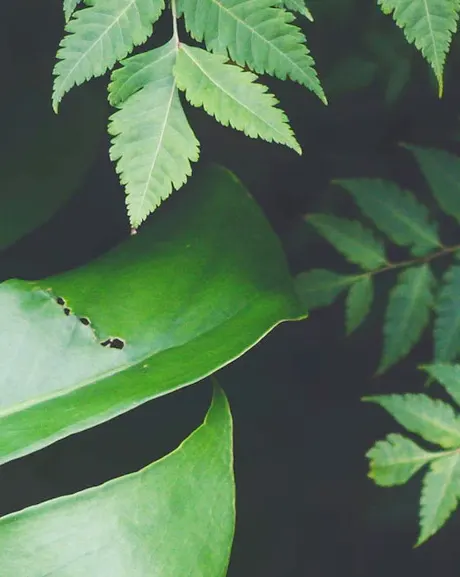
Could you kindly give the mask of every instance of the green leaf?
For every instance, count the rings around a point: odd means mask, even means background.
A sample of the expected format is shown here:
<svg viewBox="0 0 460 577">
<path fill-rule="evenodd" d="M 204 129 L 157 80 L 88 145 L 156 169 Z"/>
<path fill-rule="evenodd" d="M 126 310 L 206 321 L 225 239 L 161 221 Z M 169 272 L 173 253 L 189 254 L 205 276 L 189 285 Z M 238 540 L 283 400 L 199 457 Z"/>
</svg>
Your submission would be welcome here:
<svg viewBox="0 0 460 577">
<path fill-rule="evenodd" d="M 448 362 L 456 359 L 460 352 L 460 266 L 454 265 L 449 268 L 444 275 L 442 285 L 439 292 L 435 309 L 436 315 L 434 326 L 434 330 L 435 360 L 441 362 Z"/>
<path fill-rule="evenodd" d="M 325 103 L 327 102 L 314 68 L 314 62 L 305 44 L 306 40 L 300 29 L 291 23 L 294 19 L 293 14 L 275 6 L 273 0 L 199 0 L 178 0 L 178 12 L 184 15 L 186 27 L 193 38 L 200 42 L 204 40 L 208 49 L 223 55 L 228 53 L 233 61 L 242 66 L 246 65 L 258 74 L 268 73 L 284 80 L 288 77 L 306 87 L 313 92 Z"/>
<path fill-rule="evenodd" d="M 234 482 L 232 468 L 232 427 L 230 411 L 223 392 L 217 390 L 205 421 L 188 439 L 169 455 L 138 472 L 71 496 L 62 497 L 0 519 L 0 562 L 3 577 L 42 577 L 46 575 L 81 577 L 91 576 L 142 577 L 153 575 L 160 577 L 176 577 L 183 574 L 192 577 L 213 577 L 225 575 L 234 531 Z"/>
<path fill-rule="evenodd" d="M 295 282 L 297 294 L 307 310 L 323 307 L 329 305 L 345 290 L 354 282 L 356 282 L 357 276 L 343 275 L 330 271 L 322 269 L 313 269 L 313 270 L 301 273 L 296 277 Z"/>
<path fill-rule="evenodd" d="M 170 195 L 173 188 L 177 190 L 184 184 L 191 173 L 191 162 L 199 159 L 199 144 L 188 122 L 181 105 L 173 73 L 177 50 L 175 41 L 171 40 L 167 45 L 124 61 L 123 68 L 114 72 L 109 90 L 110 99 L 121 108 L 110 119 L 109 132 L 113 137 L 110 153 L 111 159 L 117 162 L 117 170 L 126 189 L 128 213 L 132 227 L 137 228 L 146 217 L 158 207 L 160 203 Z"/>
<path fill-rule="evenodd" d="M 312 14 L 308 8 L 305 4 L 304 0 L 283 0 L 282 4 L 289 10 L 294 11 L 292 12 L 297 12 L 305 17 L 312 22 L 314 21 Z"/>
<path fill-rule="evenodd" d="M 216 54 L 211 54 L 199 48 L 191 47 L 181 43 L 174 72 L 179 90 L 184 90 L 187 100 L 194 106 L 201 106 L 222 124 L 242 131 L 248 136 L 255 138 L 259 137 L 269 142 L 274 141 L 288 146 L 301 154 L 301 149 L 294 136 L 284 112 L 276 107 L 277 101 L 274 96 L 267 92 L 267 87 L 254 82 L 257 78 L 254 74 L 243 70 L 237 66 L 225 63 L 226 57 Z"/>
<path fill-rule="evenodd" d="M 384 333 L 384 350 L 378 373 L 383 372 L 402 358 L 407 355 L 420 338 L 429 321 L 430 313 L 434 300 L 432 292 L 436 282 L 427 263 L 423 265 L 409 268 L 399 274 L 396 286 L 391 291 L 383 329 Z"/>
<path fill-rule="evenodd" d="M 460 365 L 455 365 L 436 363 L 437 364 L 425 365 L 423 368 L 430 376 L 442 385 L 457 404 L 460 405 Z"/>
<path fill-rule="evenodd" d="M 240 356 L 283 320 L 304 318 L 305 314 L 296 295 L 280 244 L 257 205 L 233 175 L 216 168 L 193 180 L 193 185 L 171 209 L 166 211 L 113 251 L 81 268 L 37 282 L 9 281 L 0 285 L 0 313 L 2 320 L 0 337 L 0 463 L 32 452 L 59 439 L 106 421 L 147 401 L 198 381 Z M 113 344 L 126 344 L 122 350 L 101 346 L 109 337 L 121 339 Z M 52 296 L 63 297 L 72 313 L 67 317 Z M 92 326 L 83 326 L 78 317 L 88 317 Z"/>
<path fill-rule="evenodd" d="M 366 455 L 370 462 L 370 469 L 369 476 L 377 485 L 386 486 L 401 485 L 405 483 L 421 468 L 430 461 L 439 457 L 442 453 L 427 452 L 411 440 L 399 434 L 389 434 L 385 440 L 378 441 Z"/>
<path fill-rule="evenodd" d="M 56 112 L 60 102 L 65 94 L 75 85 L 79 85 L 93 77 L 101 76 L 118 61 L 126 57 L 133 47 L 144 43 L 152 32 L 152 26 L 159 18 L 164 8 L 164 0 L 97 0 L 94 5 L 78 10 L 65 27 L 67 33 L 61 42 L 57 55 L 58 61 L 54 69 L 53 107 Z"/>
<path fill-rule="evenodd" d="M 399 0 L 377 0 L 385 14 L 392 14 L 393 18 L 398 26 L 403 29 L 407 40 L 415 45 L 432 67 L 439 85 L 439 96 L 443 94 L 443 69 L 453 34 L 457 29 L 458 12 L 460 7 L 458 0 Z"/>
<path fill-rule="evenodd" d="M 357 264 L 363 268 L 369 270 L 375 270 L 387 264 L 384 248 L 383 244 L 375 238 L 371 231 L 363 227 L 359 221 L 351 221 L 333 216 L 324 214 L 314 214 L 309 216 L 305 219 L 341 253 L 351 262 Z"/>
<path fill-rule="evenodd" d="M 365 319 L 369 313 L 372 303 L 374 294 L 373 285 L 373 280 L 371 276 L 364 276 L 354 284 L 353 284 L 349 290 L 346 301 L 346 328 L 347 334 L 351 334 Z"/>
<path fill-rule="evenodd" d="M 454 412 L 451 406 L 439 400 L 431 398 L 423 394 L 406 394 L 404 395 L 389 395 L 368 397 L 363 400 L 378 404 L 384 408 L 404 427 L 411 432 L 419 435 L 429 442 L 440 445 L 444 448 L 460 447 L 460 419 Z"/>
<path fill-rule="evenodd" d="M 420 520 L 421 529 L 417 545 L 420 545 L 437 532 L 445 523 L 457 507 L 460 488 L 459 478 L 460 468 L 460 455 L 457 453 L 436 460 L 430 465 L 430 470 L 424 477 L 421 501 Z"/>
<path fill-rule="evenodd" d="M 394 183 L 377 179 L 349 179 L 335 181 L 350 193 L 363 213 L 373 220 L 376 226 L 398 245 L 410 247 L 412 253 L 416 256 L 421 256 L 441 246 L 436 225 L 428 221 L 429 211 L 424 205 L 420 204 L 410 192 L 401 189 Z"/>
<path fill-rule="evenodd" d="M 105 113 L 106 105 L 104 95 L 87 85 L 78 98 L 71 99 L 58 118 L 49 107 L 49 90 L 38 72 L 26 69 L 28 76 L 24 90 L 20 93 L 13 86 L 4 111 L 8 118 L 3 124 L 4 131 L 9 134 L 7 148 L 0 158 L 0 173 L 2 177 L 0 223 L 0 250 L 4 249 L 35 229 L 45 224 L 79 189 L 84 183 L 85 178 L 99 151 L 100 139 L 104 136 L 106 120 Z"/>
<path fill-rule="evenodd" d="M 444 212 L 452 216 L 460 223 L 460 159 L 456 156 L 444 151 L 406 145 L 404 146 L 413 153 L 420 169 L 428 182 L 437 201 Z"/>
<path fill-rule="evenodd" d="M 81 0 L 64 0 L 63 5 L 66 22 L 68 22 L 80 1 Z"/>
</svg>

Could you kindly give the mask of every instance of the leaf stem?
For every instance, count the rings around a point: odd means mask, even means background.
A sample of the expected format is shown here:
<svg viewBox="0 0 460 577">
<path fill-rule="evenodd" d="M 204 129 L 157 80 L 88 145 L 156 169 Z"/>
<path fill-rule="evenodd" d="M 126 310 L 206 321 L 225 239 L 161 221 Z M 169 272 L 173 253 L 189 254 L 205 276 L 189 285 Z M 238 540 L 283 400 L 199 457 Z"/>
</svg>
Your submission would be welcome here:
<svg viewBox="0 0 460 577">
<path fill-rule="evenodd" d="M 173 36 L 176 41 L 177 46 L 179 46 L 180 42 L 178 31 L 177 18 L 176 0 L 171 0 L 171 8 L 173 23 Z"/>
</svg>

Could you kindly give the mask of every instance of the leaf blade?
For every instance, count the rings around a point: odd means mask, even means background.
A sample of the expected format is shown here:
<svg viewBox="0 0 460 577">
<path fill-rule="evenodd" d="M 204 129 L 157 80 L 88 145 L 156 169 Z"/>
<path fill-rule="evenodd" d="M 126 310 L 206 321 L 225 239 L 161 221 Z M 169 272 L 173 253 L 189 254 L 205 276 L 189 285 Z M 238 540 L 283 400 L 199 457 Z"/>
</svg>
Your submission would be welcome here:
<svg viewBox="0 0 460 577">
<path fill-rule="evenodd" d="M 436 364 L 426 365 L 423 368 L 429 375 L 443 386 L 456 403 L 460 406 L 460 366 L 441 363 L 434 363 Z"/>
<path fill-rule="evenodd" d="M 343 275 L 324 269 L 313 269 L 313 270 L 301 273 L 295 278 L 296 291 L 307 310 L 326 306 L 330 304 L 345 290 L 355 281 L 356 276 Z"/>
<path fill-rule="evenodd" d="M 380 374 L 408 354 L 420 338 L 429 321 L 430 313 L 434 301 L 433 292 L 435 280 L 427 263 L 423 265 L 409 268 L 402 272 L 398 277 L 397 283 L 391 292 L 384 322 L 384 348 L 381 362 L 377 372 Z"/>
<path fill-rule="evenodd" d="M 116 169 L 120 176 L 121 183 L 125 185 L 127 207 L 131 226 L 136 229 L 173 191 L 182 187 L 192 172 L 191 163 L 198 161 L 199 151 L 199 144 L 188 122 L 180 102 L 173 71 L 176 58 L 175 43 L 173 39 L 167 45 L 136 57 L 125 61 L 122 75 L 118 70 L 109 89 L 113 102 L 119 102 L 119 110 L 110 117 L 109 132 L 113 138 L 109 156 L 116 162 Z M 134 85 L 138 78 L 142 78 L 139 85 Z"/>
<path fill-rule="evenodd" d="M 349 335 L 359 327 L 369 314 L 371 308 L 374 295 L 373 280 L 371 276 L 365 276 L 352 285 L 348 292 L 345 311 L 346 311 L 346 332 Z"/>
<path fill-rule="evenodd" d="M 365 398 L 366 401 L 375 403 L 381 406 L 388 412 L 404 427 L 411 432 L 417 434 L 429 442 L 436 444 L 448 449 L 460 446 L 460 420 L 453 410 L 451 406 L 437 399 L 433 399 L 423 394 L 413 394 L 397 395 L 393 394 Z"/>
<path fill-rule="evenodd" d="M 435 308 L 436 315 L 435 319 L 434 328 L 435 361 L 440 362 L 447 362 L 452 361 L 457 357 L 460 352 L 460 299 L 458 288 L 460 285 L 460 266 L 453 265 L 445 272 Z"/>
<path fill-rule="evenodd" d="M 352 221 L 325 214 L 314 214 L 306 216 L 306 221 L 308 222 L 339 251 L 351 262 L 357 264 L 367 270 L 374 270 L 387 264 L 383 244 L 375 239 L 371 231 L 363 227 L 359 221 Z"/>
<path fill-rule="evenodd" d="M 254 83 L 256 76 L 236 66 L 225 63 L 226 58 L 217 54 L 211 54 L 199 48 L 191 47 L 181 43 L 174 72 L 177 84 L 180 90 L 184 91 L 187 100 L 194 106 L 201 106 L 225 126 L 229 125 L 253 138 L 260 137 L 269 142 L 274 141 L 292 148 L 300 154 L 301 150 L 288 123 L 288 119 L 280 109 L 275 107 L 277 101 L 263 85 Z"/>
<path fill-rule="evenodd" d="M 350 193 L 362 212 L 372 220 L 378 228 L 388 236 L 392 241 L 401 246 L 407 246 L 415 256 L 421 256 L 441 246 L 436 225 L 428 221 L 429 213 L 425 206 L 419 203 L 409 191 L 402 190 L 394 183 L 377 179 L 349 179 L 334 181 Z"/>
<path fill-rule="evenodd" d="M 398 434 L 389 434 L 384 440 L 376 442 L 366 455 L 369 460 L 369 476 L 377 485 L 384 486 L 391 486 L 404 484 L 419 470 L 433 459 L 438 457 L 441 453 L 434 453 L 426 451 L 408 438 Z"/>
</svg>

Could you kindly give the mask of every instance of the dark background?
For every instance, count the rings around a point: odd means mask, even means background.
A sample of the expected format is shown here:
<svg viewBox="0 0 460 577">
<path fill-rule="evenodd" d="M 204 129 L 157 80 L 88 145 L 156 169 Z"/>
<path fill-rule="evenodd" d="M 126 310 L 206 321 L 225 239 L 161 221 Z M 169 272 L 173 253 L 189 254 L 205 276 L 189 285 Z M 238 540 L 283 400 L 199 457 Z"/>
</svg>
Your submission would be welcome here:
<svg viewBox="0 0 460 577">
<path fill-rule="evenodd" d="M 350 339 L 344 337 L 343 302 L 313 313 L 307 321 L 282 325 L 245 356 L 217 375 L 230 398 L 235 424 L 235 451 L 238 497 L 237 529 L 229 577 L 359 576 L 456 574 L 458 521 L 455 516 L 441 532 L 420 549 L 411 548 L 416 540 L 420 477 L 401 488 L 379 489 L 368 480 L 365 453 L 375 440 L 398 428 L 382 410 L 359 402 L 361 395 L 422 390 L 424 379 L 416 370 L 417 363 L 430 360 L 431 344 L 428 332 L 410 357 L 383 377 L 374 378 L 381 347 L 381 324 L 386 291 L 394 279 L 388 275 L 378 285 L 377 306 L 368 321 Z M 202 146 L 200 166 L 216 161 L 235 171 L 259 202 L 284 245 L 293 273 L 317 267 L 348 271 L 341 257 L 307 228 L 301 216 L 309 212 L 350 213 L 353 209 L 343 194 L 329 183 L 333 177 L 388 177 L 413 190 L 421 200 L 428 198 L 426 186 L 409 154 L 397 145 L 406 142 L 460 152 L 456 137 L 458 130 L 460 42 L 454 41 L 445 76 L 445 96 L 440 101 L 431 70 L 416 50 L 406 44 L 402 32 L 368 0 L 311 0 L 309 6 L 317 19 L 314 26 L 305 22 L 305 31 L 330 103 L 326 108 L 311 94 L 297 84 L 264 79 L 278 96 L 291 121 L 304 152 L 301 158 L 288 149 L 249 139 L 219 125 L 197 109 L 186 111 Z M 52 169 L 60 178 L 53 185 L 68 200 L 47 223 L 0 254 L 0 277 L 38 278 L 77 266 L 108 249 L 129 234 L 123 192 L 108 156 L 106 78 L 94 80 L 65 97 L 59 117 L 51 111 L 52 67 L 64 24 L 60 0 L 39 2 L 6 2 L 0 24 L 0 47 L 2 58 L 0 172 L 6 196 L 13 172 L 28 175 L 37 192 L 36 203 Z M 3 466 L 0 473 L 0 513 L 7 513 L 46 499 L 86 488 L 141 467 L 170 451 L 200 423 L 209 401 L 209 384 L 202 383 L 155 401 L 104 425 L 60 442 L 36 454 Z M 156 27 L 155 45 L 168 37 L 171 24 L 167 15 Z M 81 168 L 70 180 L 65 165 L 65 155 Z M 460 242 L 456 228 L 447 230 L 448 242 Z M 22 209 L 33 210 L 33 200 Z"/>
</svg>

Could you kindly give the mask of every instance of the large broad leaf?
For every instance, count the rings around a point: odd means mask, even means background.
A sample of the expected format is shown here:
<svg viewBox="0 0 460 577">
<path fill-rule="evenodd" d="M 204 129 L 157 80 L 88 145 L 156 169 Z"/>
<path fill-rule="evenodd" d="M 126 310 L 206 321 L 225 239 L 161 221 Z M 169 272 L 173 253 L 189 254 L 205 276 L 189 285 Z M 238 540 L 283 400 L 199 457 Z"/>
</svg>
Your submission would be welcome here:
<svg viewBox="0 0 460 577">
<path fill-rule="evenodd" d="M 168 204 L 166 212 L 118 248 L 83 268 L 36 283 L 9 281 L 0 286 L 0 313 L 2 320 L 0 336 L 0 462 L 24 455 L 63 437 L 105 421 L 148 400 L 197 381 L 242 354 L 281 321 L 305 316 L 297 299 L 279 243 L 256 204 L 232 175 L 220 169 L 213 169 L 193 183 L 176 204 Z M 72 313 L 67 317 L 51 295 L 63 297 Z M 108 341 L 124 349 L 101 347 L 100 341 Z M 84 326 L 76 316 L 89 318 L 93 326 Z"/>
<path fill-rule="evenodd" d="M 100 76 L 113 67 L 117 60 L 123 59 L 136 46 L 145 42 L 152 32 L 152 25 L 159 17 L 164 8 L 164 0 L 97 0 L 88 7 L 78 10 L 66 26 L 66 35 L 61 42 L 57 55 L 58 61 L 54 69 L 53 108 L 57 111 L 60 102 L 65 94 L 75 85 L 79 85 L 93 77 Z"/>
<path fill-rule="evenodd" d="M 458 0 L 378 0 L 383 12 L 387 14 L 392 14 L 397 25 L 402 28 L 408 41 L 416 46 L 431 65 L 438 80 L 440 97 L 443 91 L 443 72 L 446 56 L 451 42 L 452 34 L 456 32 L 458 15 L 460 5 Z"/>
<path fill-rule="evenodd" d="M 57 210 L 63 206 L 81 185 L 99 149 L 100 139 L 105 131 L 105 95 L 88 87 L 75 99 L 71 99 L 58 118 L 49 107 L 49 92 L 38 72 L 28 69 L 28 79 L 8 94 L 10 101 L 4 111 L 3 126 L 8 136 L 8 145 L 0 158 L 1 190 L 0 233 L 0 249 L 4 249 L 49 220 Z"/>
<path fill-rule="evenodd" d="M 226 63 L 227 57 L 209 53 L 199 48 L 188 46 L 182 43 L 179 52 L 174 72 L 179 89 L 184 91 L 187 99 L 193 106 L 201 106 L 225 126 L 229 125 L 253 138 L 260 137 L 270 142 L 274 141 L 289 146 L 301 154 L 301 150 L 288 123 L 288 119 L 282 110 L 276 107 L 277 101 L 273 95 L 267 92 L 267 87 L 254 82 L 258 78 L 253 74 L 234 65 Z"/>
<path fill-rule="evenodd" d="M 423 255 L 437 248 L 442 248 L 437 232 L 437 226 L 429 221 L 429 211 L 424 205 L 420 204 L 412 194 L 408 191 L 400 189 L 397 185 L 391 182 L 378 179 L 348 179 L 335 181 L 352 195 L 354 200 L 364 214 L 373 220 L 376 226 L 398 245 L 410 247 L 412 253 L 417 256 Z"/>
<path fill-rule="evenodd" d="M 131 225 L 135 228 L 175 189 L 179 189 L 185 182 L 191 173 L 191 161 L 197 161 L 199 153 L 199 144 L 188 122 L 181 105 L 173 71 L 177 50 L 176 42 L 173 40 L 162 47 L 126 60 L 122 68 L 114 72 L 109 90 L 110 98 L 113 103 L 117 103 L 120 109 L 110 119 L 109 131 L 113 136 L 110 154 L 112 160 L 117 160 L 117 170 L 120 174 L 122 183 L 126 185 L 127 205 Z"/>
<path fill-rule="evenodd" d="M 254 0 L 249 2 L 245 0 L 178 0 L 179 13 L 184 14 L 186 27 L 192 36 L 199 41 L 204 40 L 208 49 L 221 54 L 229 54 L 232 60 L 242 66 L 246 65 L 258 74 L 269 73 L 281 79 L 290 78 L 312 90 L 323 102 L 327 102 L 314 67 L 314 62 L 305 44 L 305 38 L 298 27 L 292 24 L 294 17 L 291 13 L 274 6 L 275 0 Z"/>
<path fill-rule="evenodd" d="M 225 577 L 234 529 L 234 487 L 232 467 L 232 428 L 230 412 L 222 391 L 217 391 L 205 422 L 175 451 L 159 461 L 138 472 L 75 495 L 54 500 L 0 519 L 0 564 L 2 577 L 85 577 L 89 576 L 132 577 L 177 577 L 181 575 L 192 577 Z"/>
</svg>

